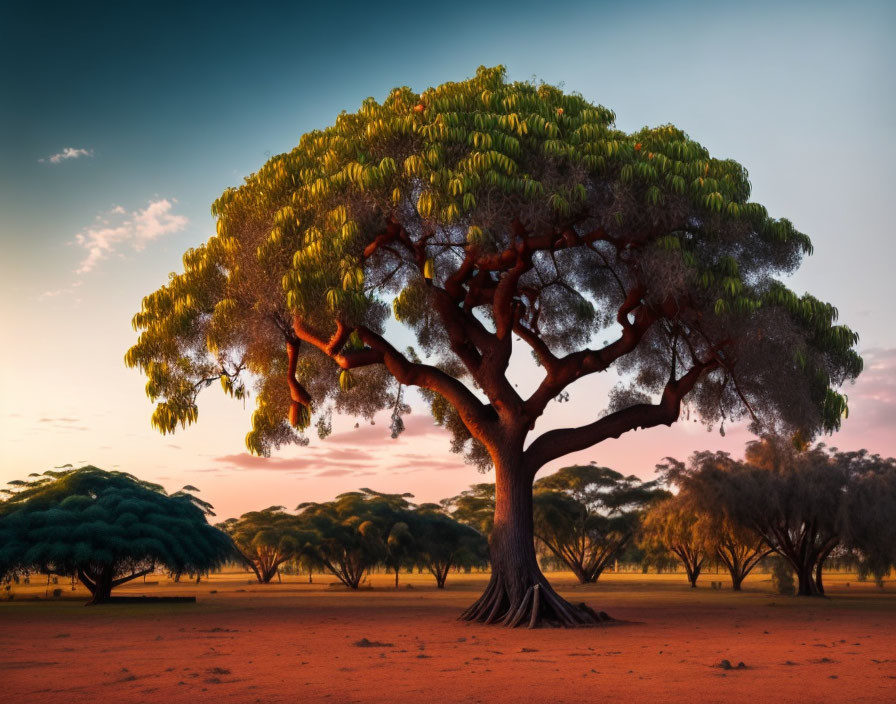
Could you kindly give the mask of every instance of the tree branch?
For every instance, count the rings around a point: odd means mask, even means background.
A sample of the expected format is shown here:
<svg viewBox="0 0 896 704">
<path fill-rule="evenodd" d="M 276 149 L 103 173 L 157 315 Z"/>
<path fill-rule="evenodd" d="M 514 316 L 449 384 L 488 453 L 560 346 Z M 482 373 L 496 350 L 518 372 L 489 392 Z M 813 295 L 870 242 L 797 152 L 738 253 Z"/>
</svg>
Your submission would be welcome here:
<svg viewBox="0 0 896 704">
<path fill-rule="evenodd" d="M 574 428 L 566 428 L 549 431 L 538 437 L 524 453 L 524 462 L 533 474 L 547 462 L 570 453 L 585 449 L 610 438 L 617 438 L 627 431 L 661 425 L 670 425 L 677 420 L 680 412 L 681 400 L 694 386 L 701 376 L 717 368 L 718 362 L 711 360 L 694 366 L 681 379 L 668 381 L 658 404 L 637 404 L 608 415 L 590 424 Z"/>
</svg>

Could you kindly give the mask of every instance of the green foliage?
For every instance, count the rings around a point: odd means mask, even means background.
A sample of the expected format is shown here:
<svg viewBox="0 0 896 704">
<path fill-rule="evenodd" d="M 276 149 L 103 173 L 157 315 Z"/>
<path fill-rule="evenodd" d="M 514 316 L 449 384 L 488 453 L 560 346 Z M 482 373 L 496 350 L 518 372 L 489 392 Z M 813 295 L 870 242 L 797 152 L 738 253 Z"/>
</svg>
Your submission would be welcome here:
<svg viewBox="0 0 896 704">
<path fill-rule="evenodd" d="M 242 515 L 239 519 L 231 518 L 217 526 L 230 536 L 244 561 L 252 568 L 260 583 L 269 583 L 282 563 L 299 557 L 302 547 L 312 536 L 301 528 L 297 517 L 284 512 L 281 507 L 271 507 L 262 511 L 250 512 Z"/>
<path fill-rule="evenodd" d="M 413 538 L 413 555 L 415 561 L 426 566 L 436 579 L 438 588 L 443 588 L 450 569 L 454 567 L 464 567 L 483 566 L 488 560 L 488 545 L 485 536 L 473 528 L 458 521 L 455 516 L 445 513 L 440 507 L 433 505 L 424 505 L 416 509 L 408 518 Z"/>
<path fill-rule="evenodd" d="M 165 567 L 174 572 L 205 572 L 233 556 L 233 545 L 226 535 L 207 523 L 206 516 L 211 514 L 211 506 L 184 490 L 168 495 L 161 486 L 142 481 L 125 472 L 110 472 L 87 466 L 79 469 L 46 472 L 29 481 L 11 483 L 16 487 L 0 505 L 0 572 L 15 569 L 34 569 L 61 574 L 84 573 L 88 578 L 105 574 L 111 586 L 149 568 Z"/>
<path fill-rule="evenodd" d="M 472 486 L 457 496 L 441 501 L 443 508 L 448 511 L 453 518 L 462 523 L 473 528 L 486 537 L 490 536 L 494 522 L 495 500 L 495 483 L 481 483 Z"/>
<path fill-rule="evenodd" d="M 335 500 L 322 503 L 307 502 L 299 505 L 299 523 L 307 538 L 302 549 L 333 573 L 347 587 L 357 590 L 366 571 L 378 563 L 384 563 L 393 566 L 402 562 L 407 528 L 405 518 L 410 506 L 406 499 L 411 495 L 392 495 L 379 493 L 368 489 L 340 494 Z"/>
<path fill-rule="evenodd" d="M 520 323 L 556 354 L 584 348 L 598 332 L 615 323 L 620 305 L 631 290 L 643 290 L 637 303 L 659 320 L 620 364 L 646 395 L 661 393 L 669 377 L 696 360 L 712 358 L 714 366 L 691 395 L 691 404 L 708 423 L 751 415 L 766 427 L 802 427 L 810 433 L 838 428 L 847 403 L 837 387 L 861 371 L 854 332 L 836 322 L 836 309 L 810 296 L 796 296 L 774 277 L 792 272 L 812 247 L 808 237 L 751 200 L 747 171 L 735 161 L 712 158 L 706 149 L 672 124 L 626 134 L 615 127 L 612 111 L 550 85 L 506 81 L 504 67 L 480 67 L 473 78 L 416 92 L 402 86 L 380 101 L 368 97 L 355 113 L 342 112 L 331 126 L 304 134 L 292 151 L 273 157 L 239 187 L 227 189 L 212 206 L 218 230 L 205 244 L 184 254 L 184 269 L 144 300 L 132 323 L 141 335 L 124 360 L 147 375 L 146 393 L 157 405 L 152 422 L 163 434 L 198 420 L 197 393 L 217 380 L 238 399 L 248 394 L 246 376 L 257 383 L 257 410 L 246 443 L 251 452 L 264 455 L 284 442 L 301 442 L 313 416 L 338 411 L 367 416 L 396 404 L 397 384 L 382 365 L 339 374 L 350 363 L 339 354 L 367 349 L 356 335 L 351 343 L 333 336 L 340 325 L 355 334 L 361 327 L 381 335 L 389 310 L 416 335 L 419 351 L 459 380 L 473 373 L 469 360 L 461 364 L 462 345 L 445 333 L 449 317 L 433 303 L 469 254 L 475 263 L 452 315 L 479 309 L 481 319 L 496 320 L 501 299 L 488 295 L 515 264 L 520 227 L 526 232 L 527 266 L 510 297 Z M 442 396 L 427 386 L 434 416 L 455 434 L 454 448 L 482 465 L 489 458 Z M 296 336 L 296 321 L 323 341 L 338 340 L 337 349 L 301 343 Z M 295 374 L 286 362 L 288 344 L 299 350 Z"/>
<path fill-rule="evenodd" d="M 535 487 L 533 511 L 536 537 L 584 583 L 596 581 L 605 569 L 625 548 L 637 532 L 644 508 L 664 495 L 651 483 L 642 484 L 634 475 L 627 477 L 609 468 L 590 465 L 565 467 L 537 481 Z"/>
</svg>

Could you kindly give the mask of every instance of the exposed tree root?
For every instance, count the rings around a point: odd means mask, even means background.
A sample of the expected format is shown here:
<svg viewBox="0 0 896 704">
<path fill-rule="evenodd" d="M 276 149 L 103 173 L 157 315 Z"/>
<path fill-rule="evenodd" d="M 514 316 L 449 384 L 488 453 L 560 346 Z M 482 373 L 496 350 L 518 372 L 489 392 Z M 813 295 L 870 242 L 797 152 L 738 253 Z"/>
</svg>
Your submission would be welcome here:
<svg viewBox="0 0 896 704">
<path fill-rule="evenodd" d="M 510 590 L 505 587 L 503 578 L 494 573 L 483 595 L 470 607 L 460 615 L 459 620 L 473 621 L 485 624 L 499 624 L 512 628 L 526 624 L 528 628 L 534 628 L 544 625 L 555 627 L 581 627 L 598 625 L 612 620 L 606 613 L 595 611 L 583 603 L 576 605 L 571 604 L 556 594 L 543 576 L 534 577 L 529 587 L 524 590 Z M 520 596 L 513 598 L 512 594 L 521 592 Z"/>
</svg>

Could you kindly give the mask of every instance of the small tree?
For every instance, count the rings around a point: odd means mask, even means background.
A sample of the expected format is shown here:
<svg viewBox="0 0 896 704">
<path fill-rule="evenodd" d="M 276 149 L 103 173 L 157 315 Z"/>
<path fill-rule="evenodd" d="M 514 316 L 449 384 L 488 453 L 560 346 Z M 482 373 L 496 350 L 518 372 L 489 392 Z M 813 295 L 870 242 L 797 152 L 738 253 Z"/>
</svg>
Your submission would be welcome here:
<svg viewBox="0 0 896 704">
<path fill-rule="evenodd" d="M 321 503 L 308 502 L 298 505 L 300 526 L 308 532 L 308 539 L 302 549 L 309 552 L 344 584 L 351 589 L 358 589 L 366 571 L 377 564 L 390 562 L 389 539 L 393 531 L 404 533 L 407 527 L 402 525 L 405 511 L 411 507 L 405 498 L 411 495 L 389 495 L 363 489 L 359 491 L 341 494 L 333 501 Z"/>
<path fill-rule="evenodd" d="M 386 567 L 394 571 L 395 580 L 394 587 L 399 587 L 399 575 L 401 567 L 407 565 L 413 557 L 415 552 L 414 538 L 406 520 L 398 520 L 391 527 L 385 540 L 385 550 L 384 563 Z"/>
<path fill-rule="evenodd" d="M 862 451 L 840 454 L 840 461 L 851 467 L 853 481 L 847 498 L 845 511 L 846 519 L 845 543 L 858 560 L 860 573 L 871 574 L 878 585 L 882 587 L 884 578 L 896 564 L 896 472 L 896 459 L 885 458 Z"/>
<path fill-rule="evenodd" d="M 726 493 L 724 485 L 728 477 L 725 470 L 729 463 L 728 456 L 723 453 L 695 453 L 689 466 L 672 458 L 666 458 L 665 462 L 656 467 L 665 481 L 678 487 L 681 502 L 699 515 L 705 524 L 709 547 L 728 570 L 731 577 L 733 590 L 740 591 L 744 580 L 757 564 L 773 550 L 762 536 L 748 525 L 737 520 L 727 502 L 723 497 Z M 734 496 L 729 490 L 727 495 Z"/>
<path fill-rule="evenodd" d="M 279 505 L 260 511 L 250 512 L 242 515 L 239 519 L 231 518 L 217 526 L 230 535 L 243 561 L 253 570 L 259 583 L 269 584 L 283 563 L 296 557 L 301 545 L 309 538 L 301 531 L 296 517 L 284 512 Z"/>
<path fill-rule="evenodd" d="M 233 544 L 227 535 L 207 523 L 206 516 L 212 515 L 211 506 L 186 491 L 168 495 L 161 486 L 140 480 L 128 473 L 103 471 L 90 465 L 79 469 L 46 472 L 27 481 L 16 483 L 14 492 L 0 504 L 0 568 L 34 569 L 61 574 L 76 574 L 92 595 L 92 604 L 108 601 L 113 588 L 162 566 L 174 572 L 204 573 L 234 556 Z"/>
<path fill-rule="evenodd" d="M 487 556 L 487 542 L 485 537 L 474 529 L 459 522 L 435 505 L 430 504 L 419 507 L 409 519 L 413 534 L 415 559 L 426 567 L 434 576 L 439 589 L 443 589 L 449 572 L 452 567 L 462 567 L 484 564 Z"/>
<path fill-rule="evenodd" d="M 634 476 L 627 477 L 609 468 L 587 465 L 566 467 L 537 481 L 534 486 L 534 514 L 535 536 L 560 560 L 573 571 L 580 583 L 595 582 L 632 539 L 638 529 L 642 509 L 658 496 L 652 483 L 643 484 Z"/>
<path fill-rule="evenodd" d="M 695 588 L 703 566 L 708 556 L 712 554 L 711 536 L 709 523 L 704 516 L 694 511 L 693 507 L 679 497 L 672 497 L 659 502 L 646 513 L 641 527 L 640 542 L 647 551 L 666 548 L 677 556 L 683 564 L 691 587 Z"/>
</svg>

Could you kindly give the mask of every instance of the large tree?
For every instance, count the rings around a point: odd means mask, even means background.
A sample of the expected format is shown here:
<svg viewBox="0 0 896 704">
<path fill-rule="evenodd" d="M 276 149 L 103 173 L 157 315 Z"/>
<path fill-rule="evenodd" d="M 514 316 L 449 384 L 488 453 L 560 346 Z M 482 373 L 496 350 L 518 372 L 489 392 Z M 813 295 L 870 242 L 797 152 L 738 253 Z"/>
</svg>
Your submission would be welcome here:
<svg viewBox="0 0 896 704">
<path fill-rule="evenodd" d="M 437 421 L 451 430 L 454 450 L 495 471 L 496 508 L 491 539 L 492 578 L 485 592 L 463 617 L 488 623 L 512 621 L 525 602 L 535 625 L 543 618 L 568 625 L 591 623 L 594 616 L 557 597 L 539 570 L 533 545 L 532 484 L 539 469 L 554 460 L 632 430 L 674 423 L 685 403 L 709 424 L 750 416 L 758 423 L 816 430 L 837 428 L 846 402 L 836 388 L 861 370 L 853 331 L 835 324 L 837 310 L 809 295 L 797 296 L 780 282 L 811 249 L 809 238 L 751 201 L 746 169 L 733 160 L 712 158 L 706 149 L 671 124 L 627 134 L 615 128 L 613 112 L 549 85 L 506 81 L 504 68 L 480 68 L 474 78 L 417 92 L 397 87 L 381 103 L 369 97 L 355 113 L 341 113 L 332 126 L 304 134 L 295 150 L 273 157 L 239 187 L 228 189 L 213 205 L 218 234 L 184 255 L 184 270 L 146 298 L 132 322 L 141 335 L 124 359 L 147 375 L 147 395 L 158 403 L 151 422 L 164 433 L 198 419 L 197 393 L 219 379 L 227 392 L 242 397 L 253 384 L 257 403 L 246 445 L 260 455 L 289 442 L 307 442 L 302 432 L 314 422 L 325 435 L 332 412 L 369 416 L 381 409 L 393 408 L 392 434 L 401 431 L 405 387 L 418 387 Z M 576 381 L 614 368 L 627 380 L 604 404 L 593 404 L 583 425 L 534 432 L 547 407 Z M 532 353 L 543 374 L 532 393 L 522 394 L 507 373 L 514 349 Z M 416 336 L 416 347 L 388 318 L 390 305 L 398 322 Z"/>
<path fill-rule="evenodd" d="M 609 468 L 590 465 L 577 465 L 564 468 L 535 482 L 534 507 L 535 535 L 554 555 L 571 569 L 581 584 L 595 582 L 607 567 L 625 548 L 635 535 L 639 527 L 642 510 L 659 495 L 652 483 L 643 484 L 637 477 L 624 475 Z"/>
<path fill-rule="evenodd" d="M 92 595 L 92 604 L 108 601 L 113 588 L 150 572 L 157 567 L 165 567 L 174 572 L 205 572 L 234 557 L 233 544 L 227 535 L 207 523 L 206 516 L 211 515 L 211 506 L 184 490 L 168 495 L 161 486 L 140 480 L 128 473 L 103 471 L 91 465 L 78 469 L 45 472 L 26 481 L 15 481 L 10 495 L 0 503 L 0 574 L 6 569 L 34 569 L 61 574 L 76 574 Z"/>
</svg>

